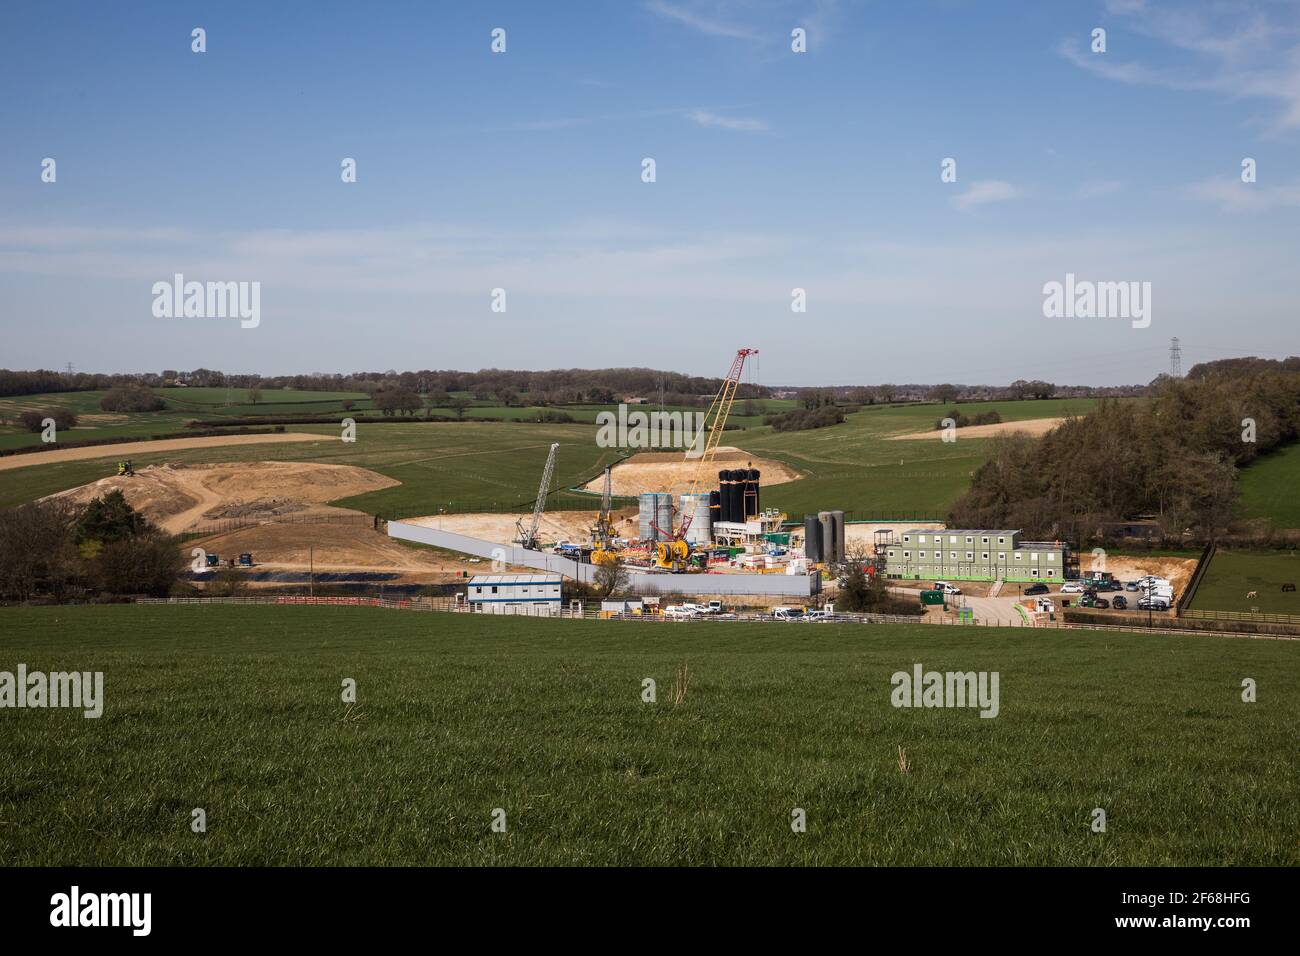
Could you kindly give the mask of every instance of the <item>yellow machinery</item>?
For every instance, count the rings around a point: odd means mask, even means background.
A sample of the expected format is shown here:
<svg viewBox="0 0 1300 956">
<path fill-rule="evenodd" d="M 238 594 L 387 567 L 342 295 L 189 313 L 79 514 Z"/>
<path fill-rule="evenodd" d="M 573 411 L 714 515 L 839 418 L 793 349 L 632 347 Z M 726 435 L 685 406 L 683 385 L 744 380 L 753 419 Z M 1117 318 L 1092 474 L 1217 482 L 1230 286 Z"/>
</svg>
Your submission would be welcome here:
<svg viewBox="0 0 1300 956">
<path fill-rule="evenodd" d="M 654 565 L 661 569 L 676 571 L 684 570 L 691 553 L 691 548 L 689 543 L 683 539 L 673 539 L 656 543 Z"/>
<path fill-rule="evenodd" d="M 604 472 L 604 482 L 602 500 L 595 527 L 590 530 L 594 549 L 590 558 L 593 565 L 615 564 L 619 558 L 619 553 L 614 546 L 614 539 L 612 513 L 612 487 L 611 468 L 607 466 Z"/>
</svg>

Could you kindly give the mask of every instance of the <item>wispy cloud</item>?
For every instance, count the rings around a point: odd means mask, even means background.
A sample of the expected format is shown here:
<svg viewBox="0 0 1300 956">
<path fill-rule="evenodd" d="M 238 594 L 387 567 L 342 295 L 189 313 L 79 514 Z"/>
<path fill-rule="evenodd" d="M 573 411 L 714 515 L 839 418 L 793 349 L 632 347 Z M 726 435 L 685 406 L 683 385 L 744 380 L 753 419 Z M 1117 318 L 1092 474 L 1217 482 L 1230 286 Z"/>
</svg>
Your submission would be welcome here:
<svg viewBox="0 0 1300 956">
<path fill-rule="evenodd" d="M 1006 181 L 986 180 L 975 182 L 963 193 L 953 199 L 953 205 L 963 210 L 990 203 L 1006 201 L 1018 198 L 1022 195 L 1021 191 Z"/>
<path fill-rule="evenodd" d="M 701 109 L 690 111 L 688 118 L 702 127 L 711 128 L 719 128 L 734 131 L 751 132 L 768 130 L 769 126 L 766 121 L 759 119 L 726 117 Z"/>
<path fill-rule="evenodd" d="M 1239 178 L 1212 178 L 1191 185 L 1187 191 L 1193 198 L 1214 203 L 1225 212 L 1258 212 L 1271 209 L 1295 207 L 1300 206 L 1300 181 L 1272 186 L 1257 183 L 1242 183 Z"/>
<path fill-rule="evenodd" d="M 485 128 L 482 132 L 510 132 L 549 131 L 567 129 L 600 123 L 625 121 L 684 114 L 690 112 L 683 107 L 647 110 L 521 121 Z"/>
<path fill-rule="evenodd" d="M 1084 50 L 1078 40 L 1062 41 L 1057 52 L 1078 67 L 1111 81 L 1193 92 L 1211 92 L 1234 98 L 1267 100 L 1280 104 L 1281 112 L 1271 121 L 1275 131 L 1300 127 L 1300 26 L 1295 22 L 1276 22 L 1262 11 L 1247 12 L 1220 4 L 1157 7 L 1142 0 L 1109 0 L 1106 10 L 1128 29 L 1189 55 L 1173 66 L 1157 66 L 1126 58 L 1116 49 L 1116 31 L 1111 31 L 1107 52 L 1099 54 Z"/>
<path fill-rule="evenodd" d="M 647 0 L 645 7 L 653 13 L 686 26 L 696 31 L 707 35 L 754 41 L 767 39 L 763 35 L 748 27 L 735 22 L 697 13 L 685 5 L 668 3 L 663 0 Z"/>
</svg>

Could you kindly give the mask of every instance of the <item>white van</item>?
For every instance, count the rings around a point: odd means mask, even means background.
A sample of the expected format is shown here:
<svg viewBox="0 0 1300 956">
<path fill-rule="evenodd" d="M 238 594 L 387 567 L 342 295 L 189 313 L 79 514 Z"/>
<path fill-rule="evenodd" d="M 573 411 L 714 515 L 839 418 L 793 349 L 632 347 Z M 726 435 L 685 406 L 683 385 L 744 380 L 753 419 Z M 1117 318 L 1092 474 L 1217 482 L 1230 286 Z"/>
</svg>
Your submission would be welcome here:
<svg viewBox="0 0 1300 956">
<path fill-rule="evenodd" d="M 947 582 L 941 581 L 935 581 L 933 590 L 941 591 L 946 595 L 958 595 L 962 594 L 961 589 Z"/>
<path fill-rule="evenodd" d="M 772 612 L 773 619 L 780 620 L 801 620 L 805 614 L 803 608 L 785 607 L 775 607 Z"/>
</svg>

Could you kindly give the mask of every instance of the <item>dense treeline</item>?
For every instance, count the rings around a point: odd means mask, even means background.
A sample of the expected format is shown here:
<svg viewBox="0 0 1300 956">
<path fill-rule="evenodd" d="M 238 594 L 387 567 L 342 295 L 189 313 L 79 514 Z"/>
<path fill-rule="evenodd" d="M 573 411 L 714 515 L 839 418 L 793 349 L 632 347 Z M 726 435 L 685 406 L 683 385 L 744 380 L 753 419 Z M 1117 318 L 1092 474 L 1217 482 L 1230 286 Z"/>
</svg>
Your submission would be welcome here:
<svg viewBox="0 0 1300 956">
<path fill-rule="evenodd" d="M 948 427 L 946 423 L 950 420 L 955 428 L 960 428 L 1001 423 L 1002 419 L 1000 413 L 994 410 L 978 413 L 972 416 L 968 416 L 953 408 L 945 417 L 938 420 L 935 425 L 936 430 L 942 430 Z"/>
<path fill-rule="evenodd" d="M 167 596 L 186 562 L 174 539 L 158 529 L 130 506 L 121 492 L 114 490 L 81 508 L 64 499 L 39 501 L 0 511 L 0 599 L 22 601 L 43 597 L 57 600 L 103 594 Z"/>
<path fill-rule="evenodd" d="M 112 388 L 130 385 L 157 387 L 183 382 L 191 387 L 206 387 L 351 391 L 369 394 L 404 389 L 423 396 L 467 391 L 477 398 L 513 404 L 526 394 L 530 404 L 615 403 L 627 398 L 662 399 L 669 405 L 692 405 L 717 392 L 723 379 L 641 368 L 573 369 L 540 371 L 485 369 L 474 372 L 440 370 L 364 372 L 278 376 L 235 374 L 201 368 L 186 372 L 174 370 L 128 374 L 68 373 L 45 370 L 31 371 L 0 370 L 0 396 Z M 737 391 L 738 399 L 768 397 L 771 389 L 744 382 Z"/>
<path fill-rule="evenodd" d="M 763 423 L 772 427 L 778 432 L 813 429 L 835 425 L 845 421 L 845 412 L 836 406 L 827 405 L 814 409 L 799 409 L 777 414 L 771 414 L 764 417 Z"/>
<path fill-rule="evenodd" d="M 1155 516 L 1166 537 L 1206 539 L 1223 534 L 1236 521 L 1237 469 L 1278 446 L 1300 438 L 1300 375 L 1275 363 L 1271 369 L 1245 371 L 1234 363 L 1205 369 L 1195 379 L 1162 379 L 1153 385 L 1150 400 L 1136 403 L 1107 400 L 1085 417 L 1072 419 L 1039 439 L 1017 434 L 993 439 L 989 460 L 976 471 L 971 488 L 955 505 L 949 519 L 957 527 L 1019 528 L 1032 538 L 1066 538 L 1083 544 L 1104 538 L 1107 523 L 1144 515 Z"/>
<path fill-rule="evenodd" d="M 142 412 L 157 411 L 165 408 L 165 401 L 155 393 L 141 385 L 130 384 L 111 388 L 102 398 L 100 402 L 101 409 L 112 412 Z"/>
</svg>

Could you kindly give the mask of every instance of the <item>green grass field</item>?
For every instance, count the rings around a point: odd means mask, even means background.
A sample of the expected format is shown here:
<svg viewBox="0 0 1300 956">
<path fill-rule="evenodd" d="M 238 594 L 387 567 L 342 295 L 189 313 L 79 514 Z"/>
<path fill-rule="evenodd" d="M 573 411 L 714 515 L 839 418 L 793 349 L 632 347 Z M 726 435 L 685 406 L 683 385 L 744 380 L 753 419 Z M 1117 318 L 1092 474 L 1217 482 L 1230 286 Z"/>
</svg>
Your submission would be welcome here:
<svg viewBox="0 0 1300 956">
<path fill-rule="evenodd" d="M 268 459 L 353 464 L 372 469 L 403 482 L 402 486 L 342 502 L 389 518 L 435 513 L 438 509 L 507 510 L 533 500 L 550 442 L 560 441 L 555 487 L 571 488 L 622 456 L 618 449 L 598 449 L 593 424 L 417 423 L 360 424 L 355 445 L 336 442 L 219 448 L 133 457 L 136 467 L 164 461 L 194 463 Z M 939 441 L 888 441 L 889 436 L 928 429 L 942 409 L 936 405 L 870 407 L 849 416 L 845 424 L 817 430 L 781 433 L 760 426 L 728 433 L 723 442 L 739 444 L 753 454 L 785 461 L 809 477 L 796 482 L 765 488 L 763 502 L 794 514 L 836 508 L 893 518 L 941 515 L 964 490 L 983 458 L 987 439 L 960 439 L 948 445 Z M 111 472 L 112 459 L 40 466 L 38 454 L 29 466 L 5 473 L 0 485 L 0 506 L 12 505 L 100 478 Z M 1007 421 L 1088 411 L 1091 401 L 970 403 L 961 407 L 975 412 L 996 408 Z M 556 507 L 592 504 L 592 497 L 563 492 L 551 500 Z M 288 430 L 338 436 L 338 425 L 287 425 Z M 180 430 L 154 427 L 143 434 Z M 85 402 L 85 393 L 70 393 Z"/>
<path fill-rule="evenodd" d="M 551 442 L 560 442 L 554 487 L 566 488 L 598 475 L 603 467 L 619 459 L 616 450 L 597 448 L 590 426 L 495 423 L 408 423 L 398 424 L 358 425 L 356 443 L 341 443 L 338 426 L 289 426 L 290 431 L 322 434 L 321 442 L 218 447 L 132 456 L 135 468 L 168 461 L 190 463 L 275 460 L 351 464 L 371 469 L 401 481 L 401 486 L 344 500 L 338 503 L 390 518 L 437 513 L 440 507 L 508 511 L 534 499 Z M 113 474 L 113 458 L 25 467 L 0 473 L 0 506 L 13 505 Z M 552 506 L 596 507 L 599 498 L 562 492 L 552 496 Z"/>
<path fill-rule="evenodd" d="M 1282 592 L 1281 585 L 1285 583 L 1300 585 L 1300 556 L 1291 551 L 1232 551 L 1219 548 L 1205 573 L 1190 606 L 1196 610 L 1248 612 L 1255 608 L 1264 613 L 1300 615 L 1300 591 Z M 1251 591 L 1256 592 L 1256 598 L 1245 597 Z"/>
<path fill-rule="evenodd" d="M 67 710 L 0 710 L 0 842 L 8 865 L 417 864 L 1295 865 L 1300 862 L 1300 756 L 1294 746 L 1300 699 L 1295 643 L 1241 639 L 894 626 L 560 622 L 337 608 L 111 606 L 0 610 L 0 669 L 103 671 L 106 707 L 98 720 Z M 917 662 L 929 669 L 999 672 L 1000 714 L 989 720 L 968 709 L 895 709 L 889 676 Z M 690 672 L 685 701 L 671 703 L 674 673 L 685 662 Z M 344 678 L 356 680 L 358 700 L 350 715 L 339 697 Z M 1258 681 L 1259 702 L 1243 704 L 1239 684 L 1246 675 Z M 207 811 L 207 833 L 191 833 L 191 810 Z M 646 677 L 658 681 L 658 703 L 639 698 Z M 807 811 L 807 833 L 789 828 L 795 806 Z M 1095 807 L 1107 811 L 1106 833 L 1089 830 Z M 494 808 L 506 811 L 507 833 L 489 829 Z M 904 747 L 912 769 L 900 774 L 897 748 Z"/>
<path fill-rule="evenodd" d="M 1278 528 L 1300 529 L 1300 494 L 1296 493 L 1300 485 L 1300 442 L 1281 449 L 1261 458 L 1243 470 L 1240 477 L 1241 498 L 1246 516 L 1253 518 L 1267 518 Z"/>
<path fill-rule="evenodd" d="M 1085 414 L 1098 404 L 1092 399 L 1042 400 L 932 405 L 871 406 L 849 416 L 844 424 L 816 430 L 779 433 L 767 428 L 746 432 L 740 440 L 747 451 L 786 462 L 806 476 L 805 480 L 764 490 L 763 505 L 778 507 L 794 515 L 837 508 L 888 518 L 931 516 L 942 517 L 968 486 L 973 473 L 985 459 L 988 439 L 963 438 L 959 429 L 956 442 L 944 443 L 937 436 L 931 440 L 891 441 L 889 437 L 929 430 L 941 416 L 955 406 L 968 416 L 996 409 L 1004 422 Z"/>
</svg>

